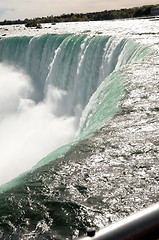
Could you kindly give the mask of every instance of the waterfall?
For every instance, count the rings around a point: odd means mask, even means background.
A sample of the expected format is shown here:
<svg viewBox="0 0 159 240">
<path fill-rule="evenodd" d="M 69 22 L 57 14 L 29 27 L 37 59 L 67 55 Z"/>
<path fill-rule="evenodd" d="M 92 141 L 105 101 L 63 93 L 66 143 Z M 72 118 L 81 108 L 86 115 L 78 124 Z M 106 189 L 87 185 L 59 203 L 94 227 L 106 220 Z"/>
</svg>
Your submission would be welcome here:
<svg viewBox="0 0 159 240">
<path fill-rule="evenodd" d="M 71 147 L 73 140 L 78 141 L 82 139 L 87 138 L 93 134 L 109 121 L 118 110 L 118 106 L 124 94 L 124 84 L 125 78 L 122 72 L 122 67 L 128 64 L 139 61 L 151 52 L 148 48 L 136 43 L 132 40 L 107 36 L 98 36 L 100 35 L 89 36 L 85 34 L 77 35 L 68 34 L 60 35 L 48 35 L 50 34 L 37 37 L 13 37 L 0 40 L 0 60 L 2 69 L 6 69 L 1 74 L 5 79 L 6 90 L 1 86 L 2 91 L 5 92 L 5 97 L 1 99 L 0 105 L 4 107 L 4 100 L 7 104 L 2 117 L 1 113 L 0 132 L 0 141 L 3 149 L 1 155 L 6 161 L 1 166 L 1 177 L 10 166 L 10 170 L 7 177 L 5 173 L 4 181 L 8 181 L 22 172 L 28 170 L 37 163 L 36 167 L 51 160 Z M 4 72 L 10 72 L 11 77 L 17 74 L 18 78 L 10 77 L 13 79 L 8 82 L 8 76 L 5 76 Z M 16 90 L 9 91 L 10 88 Z M 52 153 L 55 149 L 59 149 L 53 153 Z M 6 151 L 9 147 L 10 151 Z"/>
</svg>

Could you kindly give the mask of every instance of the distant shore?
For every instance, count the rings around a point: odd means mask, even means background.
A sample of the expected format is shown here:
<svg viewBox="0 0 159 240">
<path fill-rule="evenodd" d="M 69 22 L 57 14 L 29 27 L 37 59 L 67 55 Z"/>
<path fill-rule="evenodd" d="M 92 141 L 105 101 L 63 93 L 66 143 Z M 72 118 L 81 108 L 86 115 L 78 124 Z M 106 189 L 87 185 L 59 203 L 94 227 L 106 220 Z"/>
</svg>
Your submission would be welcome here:
<svg viewBox="0 0 159 240">
<path fill-rule="evenodd" d="M 60 16 L 53 16 L 53 15 L 45 17 L 40 17 L 31 19 L 19 20 L 21 19 L 15 20 L 5 20 L 0 22 L 0 25 L 7 25 L 24 24 L 28 27 L 40 27 L 40 24 L 45 23 L 50 23 L 55 24 L 59 22 L 69 22 L 88 21 L 95 21 L 110 20 L 117 19 L 136 18 L 150 17 L 154 18 L 151 15 L 151 9 L 159 6 L 159 4 L 155 5 L 146 5 L 139 7 L 128 8 L 117 10 L 108 10 L 110 11 L 105 10 L 100 12 L 85 13 L 78 13 L 64 14 Z"/>
</svg>

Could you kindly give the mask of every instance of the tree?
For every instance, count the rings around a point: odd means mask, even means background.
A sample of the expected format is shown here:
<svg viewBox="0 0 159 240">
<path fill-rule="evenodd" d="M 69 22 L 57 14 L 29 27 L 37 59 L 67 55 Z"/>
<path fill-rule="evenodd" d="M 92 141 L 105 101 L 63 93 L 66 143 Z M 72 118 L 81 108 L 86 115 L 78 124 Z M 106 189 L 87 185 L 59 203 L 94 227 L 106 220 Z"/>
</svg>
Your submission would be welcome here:
<svg viewBox="0 0 159 240">
<path fill-rule="evenodd" d="M 26 24 L 25 23 L 25 27 L 31 27 L 42 28 L 41 24 L 36 20 L 34 19 L 32 20 L 28 20 Z"/>
</svg>

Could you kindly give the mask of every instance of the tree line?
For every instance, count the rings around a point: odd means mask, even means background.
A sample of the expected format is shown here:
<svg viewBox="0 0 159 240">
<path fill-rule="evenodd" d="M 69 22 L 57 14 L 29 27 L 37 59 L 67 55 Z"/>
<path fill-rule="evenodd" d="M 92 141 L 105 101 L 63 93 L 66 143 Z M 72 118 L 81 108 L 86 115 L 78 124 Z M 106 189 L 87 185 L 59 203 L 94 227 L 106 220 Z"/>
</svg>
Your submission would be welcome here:
<svg viewBox="0 0 159 240">
<path fill-rule="evenodd" d="M 60 16 L 53 16 L 53 15 L 45 17 L 39 18 L 41 17 L 31 19 L 19 20 L 21 19 L 15 20 L 5 20 L 2 22 L 0 22 L 0 25 L 6 25 L 21 24 L 25 24 L 26 27 L 35 27 L 40 28 L 42 23 L 50 23 L 54 24 L 60 22 L 68 22 L 87 21 L 95 21 L 104 20 L 123 19 L 128 18 L 145 17 L 149 16 L 151 12 L 151 8 L 159 6 L 159 4 L 155 5 L 145 5 L 140 7 L 126 8 L 118 10 L 107 10 L 99 12 L 85 13 L 79 13 L 63 14 Z"/>
</svg>

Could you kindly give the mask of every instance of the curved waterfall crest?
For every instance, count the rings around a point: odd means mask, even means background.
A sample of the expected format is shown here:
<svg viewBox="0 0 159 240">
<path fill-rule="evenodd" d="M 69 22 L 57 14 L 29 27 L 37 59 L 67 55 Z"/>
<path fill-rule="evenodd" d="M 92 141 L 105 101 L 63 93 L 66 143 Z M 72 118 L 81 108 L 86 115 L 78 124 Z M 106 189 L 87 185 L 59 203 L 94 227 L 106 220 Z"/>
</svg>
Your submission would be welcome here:
<svg viewBox="0 0 159 240">
<path fill-rule="evenodd" d="M 60 119 L 62 126 L 66 124 L 70 127 L 71 122 L 73 130 L 67 130 L 67 126 L 64 131 L 71 133 L 65 143 L 69 142 L 74 138 L 76 142 L 90 136 L 108 122 L 118 110 L 119 103 L 123 97 L 124 91 L 124 84 L 125 78 L 121 68 L 126 65 L 141 60 L 146 56 L 151 54 L 151 50 L 145 46 L 144 47 L 132 40 L 111 36 L 89 35 L 83 34 L 77 35 L 73 34 L 53 35 L 49 34 L 36 37 L 16 37 L 1 39 L 0 44 L 0 62 L 7 65 L 12 65 L 18 69 L 22 69 L 30 78 L 30 85 L 32 88 L 27 95 L 20 96 L 20 103 L 17 107 L 17 113 L 19 110 L 21 116 L 21 112 L 26 113 L 33 108 L 38 109 L 46 115 L 47 114 L 49 119 L 54 118 L 51 125 L 55 125 L 53 121 Z M 55 156 L 64 152 L 70 147 L 64 146 L 52 154 Z M 50 154 L 36 166 L 38 166 L 55 158 Z M 38 114 L 37 119 L 43 117 Z M 48 109 L 46 114 L 44 109 Z"/>
</svg>

